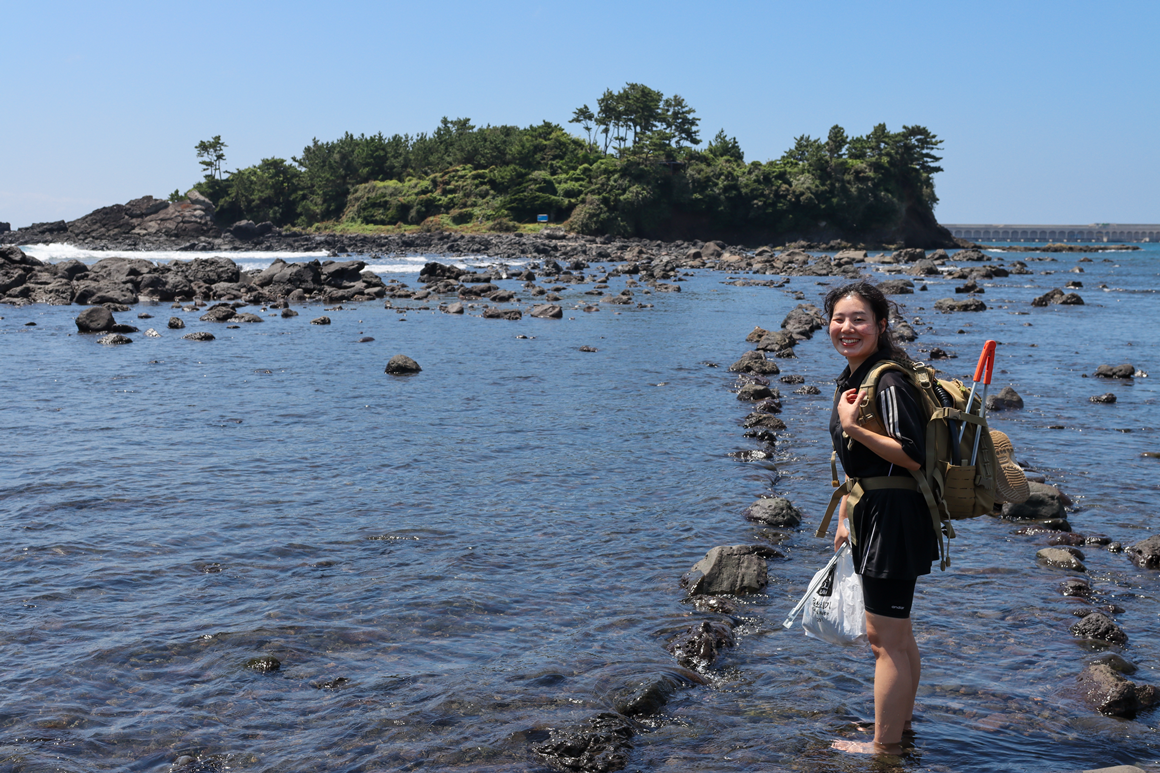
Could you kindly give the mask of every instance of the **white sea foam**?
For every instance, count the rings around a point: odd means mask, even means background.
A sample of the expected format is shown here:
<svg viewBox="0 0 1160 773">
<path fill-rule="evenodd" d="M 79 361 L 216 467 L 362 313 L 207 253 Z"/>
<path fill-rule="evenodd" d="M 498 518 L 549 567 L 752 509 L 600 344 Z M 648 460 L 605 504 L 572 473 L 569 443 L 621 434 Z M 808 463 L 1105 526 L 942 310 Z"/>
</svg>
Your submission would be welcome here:
<svg viewBox="0 0 1160 773">
<path fill-rule="evenodd" d="M 242 270 L 265 269 L 278 257 L 289 263 L 328 258 L 327 252 L 259 251 L 226 251 L 216 252 L 97 250 L 85 249 L 64 243 L 20 245 L 21 249 L 28 255 L 49 263 L 57 263 L 72 259 L 91 265 L 103 259 L 113 257 L 139 258 L 155 263 L 165 263 L 173 260 L 188 261 L 201 257 L 226 257 L 235 262 Z M 367 255 L 353 256 L 365 261 L 367 269 L 377 274 L 415 273 L 426 263 L 433 260 L 471 269 L 493 264 L 497 262 L 494 258 L 484 255 L 477 255 L 449 258 L 442 255 L 425 255 L 374 257 Z M 510 266 L 521 266 L 527 261 L 507 261 Z M 344 255 L 340 259 L 349 259 Z"/>
</svg>

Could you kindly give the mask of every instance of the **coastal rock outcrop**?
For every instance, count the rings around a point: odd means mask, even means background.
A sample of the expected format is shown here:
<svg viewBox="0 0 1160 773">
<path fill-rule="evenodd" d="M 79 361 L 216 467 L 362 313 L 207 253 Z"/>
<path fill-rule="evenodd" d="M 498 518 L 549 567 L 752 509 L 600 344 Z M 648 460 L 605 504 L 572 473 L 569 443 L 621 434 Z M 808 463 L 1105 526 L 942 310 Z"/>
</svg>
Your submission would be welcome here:
<svg viewBox="0 0 1160 773">
<path fill-rule="evenodd" d="M 408 375 L 420 372 L 422 369 L 416 361 L 406 355 L 398 354 L 391 358 L 386 367 L 384 372 L 394 375 Z"/>
<path fill-rule="evenodd" d="M 1136 369 L 1131 363 L 1125 363 L 1117 366 L 1112 366 L 1105 364 L 1100 364 L 1094 374 L 1097 378 L 1114 378 L 1118 379 L 1135 377 Z"/>
<path fill-rule="evenodd" d="M 716 546 L 682 578 L 681 584 L 692 595 L 738 595 L 763 592 L 768 583 L 767 558 L 777 555 L 776 551 L 761 545 Z"/>
<path fill-rule="evenodd" d="M 110 331 L 115 323 L 113 315 L 107 308 L 100 306 L 94 306 L 81 312 L 74 321 L 80 333 L 93 333 Z"/>
<path fill-rule="evenodd" d="M 801 522 L 801 513 L 789 500 L 783 497 L 760 498 L 746 510 L 744 515 L 747 519 L 778 528 L 796 528 Z"/>
<path fill-rule="evenodd" d="M 988 395 L 986 402 L 987 411 L 1017 410 L 1024 408 L 1024 402 L 1021 396 L 1010 386 L 1006 386 L 997 393 L 992 395 Z"/>
<path fill-rule="evenodd" d="M 1107 663 L 1097 662 L 1088 665 L 1078 678 L 1080 690 L 1086 701 L 1097 711 L 1106 715 L 1133 719 L 1139 711 L 1152 707 L 1160 700 L 1160 696 L 1154 686 L 1134 683 L 1128 679 L 1118 670 Z"/>
<path fill-rule="evenodd" d="M 1136 566 L 1147 569 L 1160 569 L 1160 535 L 1148 538 L 1128 548 L 1127 552 L 1129 557 Z"/>
</svg>

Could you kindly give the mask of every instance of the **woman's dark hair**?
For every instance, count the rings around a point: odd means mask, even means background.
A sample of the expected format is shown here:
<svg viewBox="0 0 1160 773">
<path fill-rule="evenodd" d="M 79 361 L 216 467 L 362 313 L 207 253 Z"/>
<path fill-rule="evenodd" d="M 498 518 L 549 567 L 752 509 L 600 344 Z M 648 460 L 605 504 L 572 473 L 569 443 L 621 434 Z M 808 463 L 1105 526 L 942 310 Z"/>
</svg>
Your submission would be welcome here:
<svg viewBox="0 0 1160 773">
<path fill-rule="evenodd" d="M 834 308 L 839 300 L 848 296 L 857 296 L 866 302 L 873 314 L 875 323 L 885 320 L 887 324 L 878 339 L 878 351 L 884 352 L 889 359 L 907 363 L 911 362 L 910 357 L 900 345 L 894 340 L 890 325 L 890 314 L 895 305 L 889 301 L 878 287 L 866 281 L 860 281 L 843 285 L 830 291 L 826 296 L 824 302 L 824 309 L 827 319 L 832 317 Z"/>
</svg>

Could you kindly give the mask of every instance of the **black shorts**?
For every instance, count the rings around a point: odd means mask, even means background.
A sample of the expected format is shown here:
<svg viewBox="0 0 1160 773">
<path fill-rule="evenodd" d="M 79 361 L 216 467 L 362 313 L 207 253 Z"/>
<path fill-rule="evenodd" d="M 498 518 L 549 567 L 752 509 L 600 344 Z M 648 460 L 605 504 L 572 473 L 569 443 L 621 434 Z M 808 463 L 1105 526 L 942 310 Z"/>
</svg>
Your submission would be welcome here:
<svg viewBox="0 0 1160 773">
<path fill-rule="evenodd" d="M 881 616 L 902 619 L 910 618 L 917 578 L 903 579 L 877 578 L 861 575 L 865 611 Z"/>
</svg>

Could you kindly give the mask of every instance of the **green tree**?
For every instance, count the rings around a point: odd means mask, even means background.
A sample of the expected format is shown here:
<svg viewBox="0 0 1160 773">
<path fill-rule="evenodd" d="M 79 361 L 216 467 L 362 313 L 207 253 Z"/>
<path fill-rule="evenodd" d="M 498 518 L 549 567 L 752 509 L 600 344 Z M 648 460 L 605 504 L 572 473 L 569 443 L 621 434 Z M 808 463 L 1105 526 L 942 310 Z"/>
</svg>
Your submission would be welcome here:
<svg viewBox="0 0 1160 773">
<path fill-rule="evenodd" d="M 744 164 L 744 155 L 736 138 L 727 136 L 722 128 L 706 148 L 705 152 L 710 158 L 723 160 L 728 159 Z"/>
<path fill-rule="evenodd" d="M 838 125 L 834 125 L 829 131 L 825 147 L 826 153 L 832 161 L 837 158 L 841 158 L 848 143 L 848 138 L 844 129 Z"/>
<path fill-rule="evenodd" d="M 695 110 L 679 95 L 666 98 L 662 104 L 662 121 L 666 130 L 670 132 L 677 148 L 685 144 L 694 146 L 702 143 L 697 128 L 701 119 L 695 117 Z"/>
<path fill-rule="evenodd" d="M 261 223 L 268 221 L 278 225 L 289 225 L 298 218 L 298 202 L 300 194 L 302 171 L 280 158 L 268 158 L 262 160 L 258 165 L 239 170 L 230 176 L 230 191 L 223 200 L 219 211 L 228 219 L 240 220 L 246 219 Z"/>
<path fill-rule="evenodd" d="M 574 111 L 573 116 L 568 123 L 575 123 L 580 124 L 587 134 L 589 145 L 593 144 L 592 139 L 592 131 L 595 126 L 596 116 L 586 104 Z"/>
<path fill-rule="evenodd" d="M 205 179 L 222 179 L 221 165 L 225 160 L 224 149 L 228 146 L 222 140 L 221 135 L 215 135 L 211 140 L 201 141 L 195 147 L 200 164 L 205 170 Z"/>
</svg>

